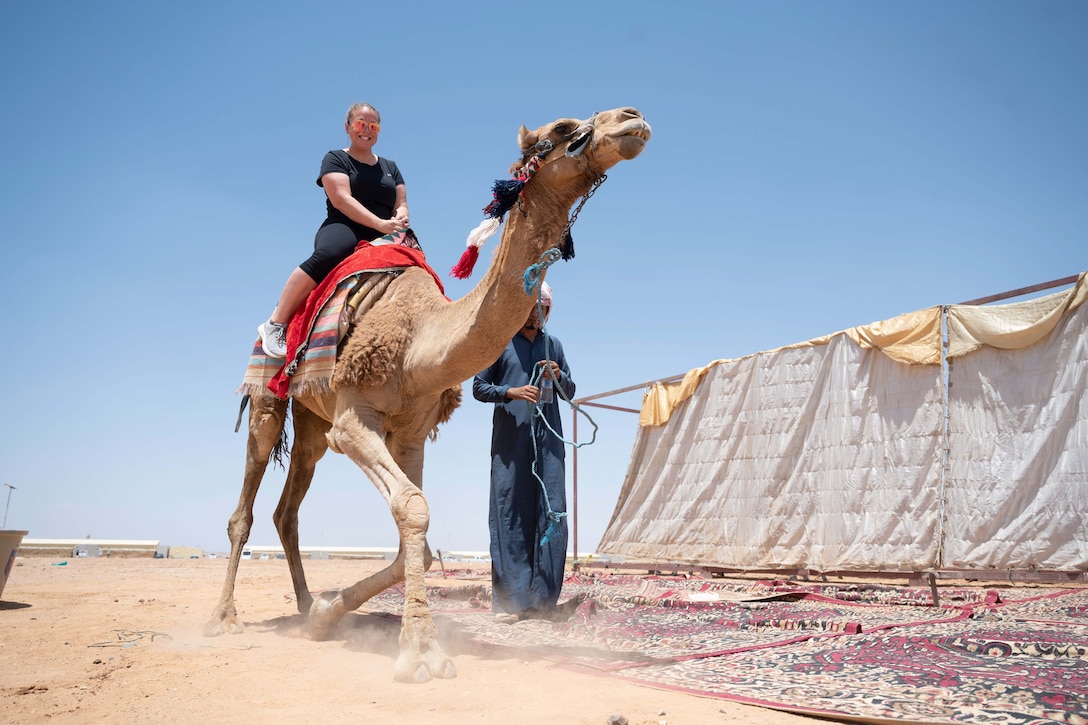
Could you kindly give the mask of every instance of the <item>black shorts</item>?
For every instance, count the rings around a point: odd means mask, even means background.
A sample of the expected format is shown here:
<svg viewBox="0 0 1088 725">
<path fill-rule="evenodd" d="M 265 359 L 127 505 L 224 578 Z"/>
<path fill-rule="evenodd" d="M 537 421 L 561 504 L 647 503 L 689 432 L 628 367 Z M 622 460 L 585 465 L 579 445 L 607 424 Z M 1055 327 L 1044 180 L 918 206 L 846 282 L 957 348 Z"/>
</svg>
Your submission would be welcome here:
<svg viewBox="0 0 1088 725">
<path fill-rule="evenodd" d="M 360 241 L 370 241 L 380 236 L 375 230 L 360 226 L 355 227 L 339 221 L 326 220 L 315 234 L 314 253 L 298 266 L 317 283 L 321 282 L 335 267 L 352 253 Z"/>
</svg>

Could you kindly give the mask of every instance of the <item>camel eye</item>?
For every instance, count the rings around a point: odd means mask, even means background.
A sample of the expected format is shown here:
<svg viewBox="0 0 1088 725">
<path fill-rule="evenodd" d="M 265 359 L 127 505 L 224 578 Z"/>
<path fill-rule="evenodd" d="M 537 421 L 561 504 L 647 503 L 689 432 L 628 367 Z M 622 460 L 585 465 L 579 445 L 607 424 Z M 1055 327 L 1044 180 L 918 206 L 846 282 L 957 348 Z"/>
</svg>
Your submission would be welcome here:
<svg viewBox="0 0 1088 725">
<path fill-rule="evenodd" d="M 573 130 L 570 124 L 564 123 L 559 123 L 553 128 L 553 132 L 559 135 L 564 136 L 570 134 Z"/>
</svg>

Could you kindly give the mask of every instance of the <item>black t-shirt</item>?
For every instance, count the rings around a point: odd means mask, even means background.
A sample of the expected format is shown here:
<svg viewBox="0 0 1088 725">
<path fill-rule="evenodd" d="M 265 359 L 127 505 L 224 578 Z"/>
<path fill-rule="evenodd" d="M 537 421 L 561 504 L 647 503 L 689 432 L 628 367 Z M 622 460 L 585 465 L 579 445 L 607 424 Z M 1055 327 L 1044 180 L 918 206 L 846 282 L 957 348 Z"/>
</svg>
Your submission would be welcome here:
<svg viewBox="0 0 1088 725">
<path fill-rule="evenodd" d="M 324 156 L 316 183 L 322 187 L 321 177 L 328 173 L 343 173 L 349 175 L 351 195 L 365 207 L 381 219 L 388 219 L 392 217 L 396 198 L 396 187 L 405 183 L 397 165 L 391 160 L 379 156 L 377 164 L 373 166 L 356 161 L 345 150 L 332 150 Z M 327 221 L 341 222 L 359 230 L 368 230 L 374 234 L 360 234 L 360 238 L 374 239 L 381 233 L 353 221 L 335 208 L 326 195 Z"/>
</svg>

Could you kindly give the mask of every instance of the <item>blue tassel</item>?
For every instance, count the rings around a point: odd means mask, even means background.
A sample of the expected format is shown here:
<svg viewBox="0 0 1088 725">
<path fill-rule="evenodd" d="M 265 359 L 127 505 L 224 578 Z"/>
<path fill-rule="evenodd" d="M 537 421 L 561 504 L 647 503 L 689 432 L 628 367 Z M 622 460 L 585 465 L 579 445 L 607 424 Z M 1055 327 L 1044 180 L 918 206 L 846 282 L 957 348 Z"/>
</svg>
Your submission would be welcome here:
<svg viewBox="0 0 1088 725">
<path fill-rule="evenodd" d="M 560 521 L 566 516 L 566 512 L 558 513 L 549 511 L 547 514 L 549 521 L 548 525 L 540 541 L 540 546 L 543 547 L 553 535 L 560 533 Z"/>
<path fill-rule="evenodd" d="M 509 179 L 511 180 L 495 180 L 492 191 L 493 199 L 483 210 L 487 215 L 496 218 L 501 218 L 512 208 L 525 184 L 525 180 Z"/>
<path fill-rule="evenodd" d="M 558 532 L 558 522 L 552 519 L 540 541 L 541 548 L 546 545 L 553 534 Z"/>
</svg>

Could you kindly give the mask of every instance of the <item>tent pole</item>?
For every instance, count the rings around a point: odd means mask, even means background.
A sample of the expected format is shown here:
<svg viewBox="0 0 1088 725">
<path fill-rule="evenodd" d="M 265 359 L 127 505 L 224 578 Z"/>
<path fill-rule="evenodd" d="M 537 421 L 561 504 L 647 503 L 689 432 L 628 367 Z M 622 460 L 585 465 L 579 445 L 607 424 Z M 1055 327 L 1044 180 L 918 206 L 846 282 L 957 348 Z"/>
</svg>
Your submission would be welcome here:
<svg viewBox="0 0 1088 725">
<path fill-rule="evenodd" d="M 575 410 L 573 415 L 572 432 L 573 440 L 574 444 L 572 454 L 572 489 L 573 498 L 572 521 L 573 557 L 573 561 L 577 563 L 578 553 L 578 446 L 577 411 Z"/>
</svg>

